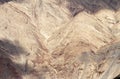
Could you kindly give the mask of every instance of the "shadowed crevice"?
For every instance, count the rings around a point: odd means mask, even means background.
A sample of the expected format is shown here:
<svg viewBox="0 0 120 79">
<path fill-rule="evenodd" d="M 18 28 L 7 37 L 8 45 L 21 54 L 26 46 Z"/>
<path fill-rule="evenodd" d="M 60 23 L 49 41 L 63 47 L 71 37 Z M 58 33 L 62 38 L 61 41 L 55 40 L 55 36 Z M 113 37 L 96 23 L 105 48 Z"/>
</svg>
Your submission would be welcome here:
<svg viewBox="0 0 120 79">
<path fill-rule="evenodd" d="M 13 41 L 15 42 L 5 39 L 1 39 L 0 42 L 0 79 L 22 79 L 22 75 L 28 74 L 28 70 L 27 72 L 28 68 L 30 70 L 34 70 L 30 67 L 29 66 L 28 64 L 27 66 L 27 62 L 23 64 L 19 64 L 12 61 L 18 59 L 19 59 L 18 61 L 20 61 L 20 58 L 21 55 L 28 55 L 28 52 L 20 45 L 18 41 Z M 25 60 L 27 61 L 26 58 Z"/>
</svg>

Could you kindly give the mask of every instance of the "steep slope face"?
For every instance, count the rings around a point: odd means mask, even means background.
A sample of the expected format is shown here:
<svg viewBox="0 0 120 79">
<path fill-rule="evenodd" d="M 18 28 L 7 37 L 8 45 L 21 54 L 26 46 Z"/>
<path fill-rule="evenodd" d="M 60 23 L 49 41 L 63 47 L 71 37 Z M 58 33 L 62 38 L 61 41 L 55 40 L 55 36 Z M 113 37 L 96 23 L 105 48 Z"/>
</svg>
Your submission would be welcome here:
<svg viewBox="0 0 120 79">
<path fill-rule="evenodd" d="M 12 1 L 6 0 L 6 2 L 1 0 L 0 11 L 0 69 L 0 78 L 3 79 L 113 79 L 120 74 L 120 53 L 119 46 L 120 48 L 119 40 L 119 36 L 120 32 L 119 23 L 120 18 L 119 13 L 119 6 L 120 0 L 100 0 L 102 1 L 94 0 L 28 0 L 16 0 Z"/>
</svg>

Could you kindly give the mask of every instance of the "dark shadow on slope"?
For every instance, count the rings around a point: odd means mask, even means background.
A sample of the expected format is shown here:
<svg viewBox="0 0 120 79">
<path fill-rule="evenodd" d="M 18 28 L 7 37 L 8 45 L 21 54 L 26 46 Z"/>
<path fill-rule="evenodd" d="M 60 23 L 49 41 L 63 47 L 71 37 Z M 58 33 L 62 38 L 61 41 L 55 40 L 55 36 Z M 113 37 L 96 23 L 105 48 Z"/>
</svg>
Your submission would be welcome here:
<svg viewBox="0 0 120 79">
<path fill-rule="evenodd" d="M 4 54 L 8 56 L 13 55 L 11 56 L 15 56 L 26 53 L 26 51 L 20 46 L 18 41 L 13 42 L 5 39 L 1 39 L 3 40 L 0 40 L 0 49 L 3 53 L 2 56 Z M 1 53 L 0 52 L 0 54 L 1 54 Z"/>
<path fill-rule="evenodd" d="M 13 1 L 11 0 L 0 0 L 0 3 L 3 4 L 7 2 Z"/>
<path fill-rule="evenodd" d="M 0 0 L 0 4 L 8 3 L 8 2 L 12 1 L 21 3 L 23 0 Z"/>
<path fill-rule="evenodd" d="M 118 76 L 113 79 L 120 79 L 120 73 Z"/>
<path fill-rule="evenodd" d="M 120 0 L 66 0 L 68 1 L 68 5 L 67 8 L 69 9 L 73 16 L 77 15 L 79 12 L 84 11 L 85 11 L 89 13 L 95 13 L 102 9 L 110 9 L 116 11 L 120 8 Z"/>
<path fill-rule="evenodd" d="M 25 49 L 23 49 L 17 41 L 13 42 L 9 40 L 3 39 L 1 40 L 0 41 L 0 79 L 22 79 L 22 77 L 20 76 L 27 74 L 27 69 L 33 70 L 31 69 L 33 68 L 31 68 L 26 64 L 28 63 L 22 64 L 18 64 L 12 61 L 12 58 L 14 60 L 19 59 L 21 55 L 28 55 L 28 52 L 25 51 Z"/>
</svg>

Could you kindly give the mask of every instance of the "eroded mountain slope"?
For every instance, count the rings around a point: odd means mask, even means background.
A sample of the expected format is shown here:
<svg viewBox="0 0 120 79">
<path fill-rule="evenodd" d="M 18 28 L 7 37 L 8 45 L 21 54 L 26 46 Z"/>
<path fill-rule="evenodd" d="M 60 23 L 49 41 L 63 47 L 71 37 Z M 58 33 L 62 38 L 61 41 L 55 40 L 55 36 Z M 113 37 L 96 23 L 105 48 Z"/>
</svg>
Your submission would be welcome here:
<svg viewBox="0 0 120 79">
<path fill-rule="evenodd" d="M 17 0 L 8 0 L 4 1 L 0 0 L 1 3 L 0 8 L 0 65 L 0 79 L 58 79 L 112 79 L 116 77 L 116 76 L 120 74 L 120 53 L 119 46 L 120 48 L 119 39 L 120 30 L 119 23 L 120 18 L 119 14 L 119 10 L 120 6 L 119 5 L 120 1 L 118 0 L 60 0 L 21 0 L 23 1 Z"/>
</svg>

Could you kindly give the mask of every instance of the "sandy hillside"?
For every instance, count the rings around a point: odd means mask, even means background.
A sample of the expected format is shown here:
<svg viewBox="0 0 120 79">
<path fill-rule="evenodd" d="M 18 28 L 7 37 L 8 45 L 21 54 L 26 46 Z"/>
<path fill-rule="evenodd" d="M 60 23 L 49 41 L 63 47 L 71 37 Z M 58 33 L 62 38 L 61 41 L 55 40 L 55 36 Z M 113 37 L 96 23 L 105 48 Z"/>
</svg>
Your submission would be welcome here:
<svg viewBox="0 0 120 79">
<path fill-rule="evenodd" d="M 118 79 L 114 77 L 119 77 L 120 73 L 120 0 L 0 0 L 0 79 Z"/>
</svg>

